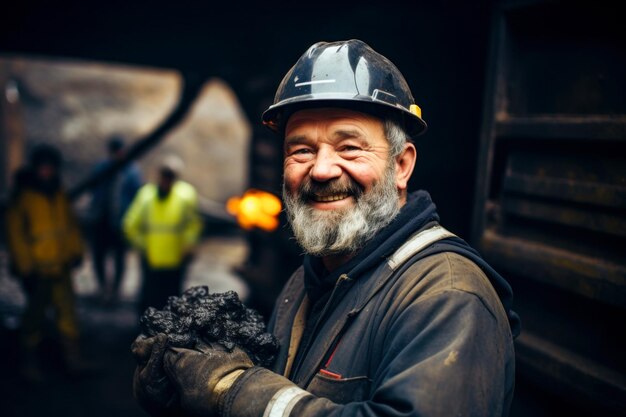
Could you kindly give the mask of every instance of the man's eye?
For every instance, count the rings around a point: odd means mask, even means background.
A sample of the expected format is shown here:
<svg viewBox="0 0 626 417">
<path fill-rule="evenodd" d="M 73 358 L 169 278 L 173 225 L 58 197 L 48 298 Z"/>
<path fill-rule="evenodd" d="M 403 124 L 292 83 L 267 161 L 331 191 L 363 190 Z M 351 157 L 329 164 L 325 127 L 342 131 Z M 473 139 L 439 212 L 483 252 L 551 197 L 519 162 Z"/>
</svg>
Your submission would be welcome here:
<svg viewBox="0 0 626 417">
<path fill-rule="evenodd" d="M 312 152 L 310 149 L 306 148 L 299 148 L 301 149 L 297 149 L 291 152 L 292 155 L 304 155 L 311 154 Z"/>
<path fill-rule="evenodd" d="M 341 149 L 342 152 L 352 152 L 361 150 L 361 148 L 357 146 L 347 145 L 345 147 L 344 145 Z"/>
</svg>

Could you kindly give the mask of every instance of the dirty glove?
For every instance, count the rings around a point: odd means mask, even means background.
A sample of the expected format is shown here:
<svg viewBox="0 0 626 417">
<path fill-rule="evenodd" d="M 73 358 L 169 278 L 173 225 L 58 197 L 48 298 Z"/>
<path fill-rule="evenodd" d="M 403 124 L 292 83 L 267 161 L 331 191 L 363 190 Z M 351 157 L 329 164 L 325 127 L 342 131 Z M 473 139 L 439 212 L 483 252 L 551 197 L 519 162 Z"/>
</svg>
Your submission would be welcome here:
<svg viewBox="0 0 626 417">
<path fill-rule="evenodd" d="M 163 356 L 166 350 L 167 337 L 164 333 L 151 337 L 140 334 L 131 345 L 132 353 L 137 363 L 133 379 L 133 394 L 143 409 L 151 415 L 157 417 L 174 416 L 180 411 L 177 394 L 173 385 L 168 379 L 163 369 Z"/>
<path fill-rule="evenodd" d="M 208 345 L 200 342 L 194 350 L 179 348 L 170 348 L 164 355 L 164 365 L 165 371 L 176 387 L 180 398 L 181 408 L 187 413 L 194 416 L 210 417 L 219 416 L 220 401 L 238 377 L 247 369 L 252 367 L 253 363 L 245 352 L 236 347 L 229 353 L 224 347 L 218 344 Z"/>
</svg>

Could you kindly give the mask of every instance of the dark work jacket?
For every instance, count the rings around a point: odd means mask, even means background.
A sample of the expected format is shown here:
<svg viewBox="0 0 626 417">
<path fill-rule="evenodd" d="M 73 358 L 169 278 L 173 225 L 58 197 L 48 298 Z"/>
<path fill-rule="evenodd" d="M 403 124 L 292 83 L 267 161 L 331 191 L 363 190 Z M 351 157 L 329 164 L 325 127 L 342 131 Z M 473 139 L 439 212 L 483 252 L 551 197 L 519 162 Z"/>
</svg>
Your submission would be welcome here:
<svg viewBox="0 0 626 417">
<path fill-rule="evenodd" d="M 313 280 L 305 278 L 305 268 L 300 268 L 287 283 L 278 299 L 268 330 L 277 336 L 281 344 L 281 350 L 272 371 L 256 368 L 246 371 L 227 394 L 223 415 L 243 417 L 263 414 L 274 407 L 277 395 L 290 388 L 294 392 L 303 389 L 278 416 L 507 416 L 512 397 L 514 382 L 513 336 L 519 332 L 519 320 L 511 309 L 512 293 L 506 281 L 491 268 L 464 241 L 445 232 L 434 242 L 421 247 L 415 243 L 428 233 L 441 231 L 433 205 L 427 193 L 419 192 L 412 195 L 397 218 L 381 233 L 384 238 L 365 250 L 368 254 L 342 269 L 317 326 L 308 326 L 307 332 L 312 332 L 311 341 L 294 366 L 295 347 L 307 321 L 302 316 L 309 298 L 305 285 Z"/>
<path fill-rule="evenodd" d="M 102 225 L 104 227 L 113 227 L 113 230 L 121 230 L 121 225 L 123 216 L 129 207 L 142 184 L 141 172 L 136 164 L 132 163 L 123 168 L 118 172 L 108 178 L 104 179 L 94 188 L 89 209 L 89 220 L 93 223 Z M 110 167 L 115 162 L 110 159 L 104 159 L 96 164 L 93 171 L 95 173 L 101 173 Z"/>
</svg>

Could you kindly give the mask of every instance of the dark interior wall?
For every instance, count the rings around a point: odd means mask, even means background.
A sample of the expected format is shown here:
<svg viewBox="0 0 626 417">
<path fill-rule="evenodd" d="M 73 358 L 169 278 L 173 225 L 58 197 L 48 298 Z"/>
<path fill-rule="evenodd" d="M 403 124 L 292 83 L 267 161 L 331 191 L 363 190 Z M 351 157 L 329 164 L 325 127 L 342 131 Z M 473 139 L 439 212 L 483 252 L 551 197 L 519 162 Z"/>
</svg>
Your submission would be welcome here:
<svg viewBox="0 0 626 417">
<path fill-rule="evenodd" d="M 250 4 L 239 2 L 156 1 L 58 2 L 32 0 L 6 3 L 0 17 L 0 52 L 78 58 L 182 69 L 186 73 L 203 77 L 218 76 L 230 83 L 237 93 L 254 127 L 254 139 L 269 135 L 259 123 L 261 113 L 271 101 L 275 88 L 286 71 L 311 44 L 320 40 L 361 39 L 392 60 L 405 75 L 430 129 L 418 142 L 420 159 L 410 187 L 429 189 L 438 206 L 446 227 L 468 238 L 489 25 L 490 2 L 486 0 L 477 2 L 453 1 L 429 2 L 423 1 L 390 3 L 353 1 L 304 3 L 267 1 Z M 280 180 L 257 178 L 253 171 L 251 184 L 275 190 Z"/>
</svg>

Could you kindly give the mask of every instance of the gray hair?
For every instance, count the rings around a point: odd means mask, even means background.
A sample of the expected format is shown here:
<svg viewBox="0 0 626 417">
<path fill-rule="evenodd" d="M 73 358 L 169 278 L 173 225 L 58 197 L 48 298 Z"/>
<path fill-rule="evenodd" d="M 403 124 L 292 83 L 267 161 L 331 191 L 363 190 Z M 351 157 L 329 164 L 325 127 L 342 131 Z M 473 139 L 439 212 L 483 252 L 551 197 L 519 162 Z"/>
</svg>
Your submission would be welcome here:
<svg viewBox="0 0 626 417">
<path fill-rule="evenodd" d="M 402 153 L 404 149 L 405 145 L 409 140 L 409 136 L 404 129 L 396 120 L 390 118 L 386 118 L 383 123 L 384 134 L 387 139 L 389 143 L 390 147 L 389 157 L 394 158 Z"/>
</svg>

